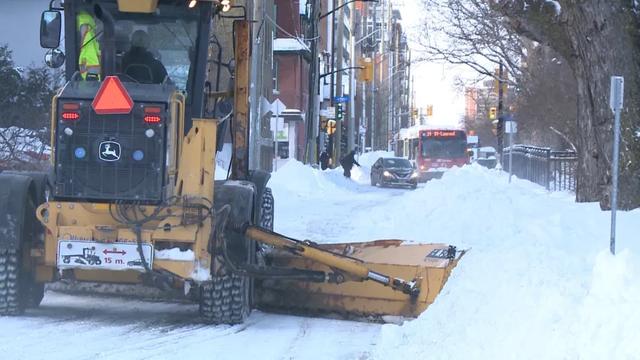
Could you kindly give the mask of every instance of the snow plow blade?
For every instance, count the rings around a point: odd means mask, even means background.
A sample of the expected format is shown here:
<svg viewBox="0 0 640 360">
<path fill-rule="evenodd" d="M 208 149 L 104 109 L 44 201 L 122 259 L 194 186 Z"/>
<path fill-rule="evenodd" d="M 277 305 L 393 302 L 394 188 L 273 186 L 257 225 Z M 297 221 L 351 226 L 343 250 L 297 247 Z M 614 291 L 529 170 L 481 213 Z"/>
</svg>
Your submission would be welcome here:
<svg viewBox="0 0 640 360">
<path fill-rule="evenodd" d="M 457 251 L 455 247 L 442 244 L 407 244 L 400 240 L 380 240 L 369 242 L 319 245 L 305 241 L 299 243 L 330 254 L 328 258 L 319 259 L 310 253 L 306 254 L 279 247 L 268 254 L 267 260 L 270 266 L 282 268 L 295 268 L 327 274 L 326 281 L 320 282 L 274 279 L 262 279 L 256 288 L 255 301 L 258 308 L 295 313 L 334 313 L 348 318 L 363 317 L 368 319 L 385 321 L 384 316 L 417 317 L 433 302 L 442 289 L 451 272 L 466 251 Z M 368 270 L 373 277 L 366 277 L 343 271 L 339 264 L 331 264 L 331 255 L 341 260 L 350 261 Z M 403 287 L 386 285 L 374 277 L 385 276 L 397 282 L 406 282 Z"/>
</svg>

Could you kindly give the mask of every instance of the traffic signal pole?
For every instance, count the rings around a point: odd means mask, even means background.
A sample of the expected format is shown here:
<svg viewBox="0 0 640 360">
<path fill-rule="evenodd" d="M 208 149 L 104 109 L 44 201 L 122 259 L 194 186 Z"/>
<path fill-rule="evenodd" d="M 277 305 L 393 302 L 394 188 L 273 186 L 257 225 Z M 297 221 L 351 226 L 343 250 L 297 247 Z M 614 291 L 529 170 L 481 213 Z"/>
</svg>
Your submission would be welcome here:
<svg viewBox="0 0 640 360">
<path fill-rule="evenodd" d="M 499 149 L 498 150 L 501 158 L 500 160 L 502 163 L 502 157 L 504 145 L 504 123 L 500 122 L 504 122 L 503 111 L 503 95 L 504 97 L 503 90 L 502 82 L 503 76 L 503 66 L 502 62 L 499 63 L 498 78 L 498 133 L 497 133 Z"/>
<path fill-rule="evenodd" d="M 504 97 L 503 90 L 503 71 L 504 71 L 502 62 L 501 61 L 499 65 L 498 82 L 498 117 L 502 116 L 503 114 L 503 95 Z"/>
</svg>

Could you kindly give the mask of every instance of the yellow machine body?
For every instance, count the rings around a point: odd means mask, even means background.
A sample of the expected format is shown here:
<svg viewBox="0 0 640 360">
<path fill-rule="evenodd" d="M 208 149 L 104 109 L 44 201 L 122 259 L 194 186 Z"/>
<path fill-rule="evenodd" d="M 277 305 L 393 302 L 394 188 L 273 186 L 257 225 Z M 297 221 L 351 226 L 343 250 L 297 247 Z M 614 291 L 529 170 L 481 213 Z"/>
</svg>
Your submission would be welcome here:
<svg viewBox="0 0 640 360">
<path fill-rule="evenodd" d="M 306 312 L 325 312 L 366 317 L 381 317 L 387 315 L 407 317 L 416 317 L 432 303 L 440 292 L 453 269 L 458 263 L 459 257 L 453 259 L 430 257 L 430 254 L 440 254 L 448 250 L 448 245 L 440 244 L 405 244 L 400 240 L 380 240 L 371 242 L 318 245 L 323 249 L 339 254 L 346 254 L 350 257 L 362 261 L 364 266 L 377 272 L 399 278 L 415 281 L 420 293 L 415 298 L 409 295 L 372 281 L 359 282 L 355 281 L 347 281 L 340 283 L 319 283 L 292 281 L 265 280 L 257 291 L 258 297 L 258 305 L 265 308 L 290 309 Z M 329 272 L 333 270 L 329 266 L 283 252 L 276 252 L 270 255 L 274 263 L 278 266 L 311 269 Z"/>
<path fill-rule="evenodd" d="M 180 198 L 180 202 L 166 211 L 171 213 L 166 220 L 151 222 L 142 229 L 142 240 L 157 250 L 164 249 L 179 248 L 192 250 L 195 256 L 194 261 L 165 260 L 157 259 L 153 261 L 154 270 L 167 271 L 184 280 L 192 280 L 200 269 L 210 269 L 211 257 L 207 250 L 207 246 L 212 229 L 212 218 L 206 219 L 203 223 L 196 225 L 178 226 L 184 217 L 183 202 L 189 199 L 206 199 L 213 204 L 217 121 L 210 119 L 195 119 L 192 128 L 179 144 L 180 155 L 174 166 L 176 181 L 173 195 Z M 84 240 L 115 244 L 136 244 L 136 236 L 132 230 L 118 223 L 112 216 L 110 208 L 113 204 L 48 201 L 38 208 L 36 215 L 46 229 L 45 236 L 45 246 L 43 251 L 32 251 L 32 255 L 38 258 L 38 278 L 43 281 L 51 281 L 56 267 L 58 243 L 61 240 Z M 132 271 L 80 270 L 70 269 L 76 280 L 133 283 L 141 282 L 140 272 Z M 144 206 L 147 212 L 153 212 L 154 206 Z"/>
<path fill-rule="evenodd" d="M 193 259 L 181 260 L 153 259 L 149 273 L 169 274 L 173 287 L 198 288 L 211 299 L 216 290 L 214 281 L 238 281 L 248 285 L 247 275 L 257 277 L 254 302 L 257 306 L 288 311 L 334 312 L 362 316 L 379 316 L 390 315 L 416 317 L 434 301 L 463 252 L 456 252 L 455 248 L 439 244 L 422 245 L 404 244 L 399 240 L 383 240 L 371 242 L 321 245 L 289 238 L 249 224 L 226 223 L 230 207 L 239 204 L 233 199 L 221 210 L 214 212 L 215 198 L 214 180 L 218 121 L 211 119 L 193 119 L 193 123 L 185 137 L 185 97 L 176 92 L 170 101 L 171 110 L 167 130 L 167 179 L 166 198 L 177 199 L 174 203 L 159 208 L 149 205 L 139 205 L 135 211 L 150 213 L 161 208 L 159 216 L 134 229 L 113 216 L 113 209 L 120 204 L 101 202 L 46 201 L 37 208 L 36 216 L 45 228 L 43 246 L 31 248 L 29 264 L 35 264 L 35 278 L 39 283 L 53 281 L 61 277 L 84 281 L 123 283 L 141 283 L 146 280 L 144 271 L 92 269 L 88 266 L 60 266 L 59 247 L 62 241 L 83 241 L 111 245 L 151 245 L 153 250 L 173 249 L 192 250 Z M 233 124 L 234 152 L 231 176 L 241 182 L 247 180 L 248 164 L 250 30 L 250 21 L 234 22 L 236 65 Z M 262 276 L 269 272 L 259 266 L 236 269 L 226 255 L 227 227 L 241 236 L 229 236 L 234 241 L 244 241 L 250 251 L 258 252 L 254 242 L 265 245 L 267 263 L 274 268 L 298 270 L 300 274 L 313 274 L 314 281 L 293 280 L 275 276 Z M 150 12 L 158 5 L 156 0 L 123 1 L 118 0 L 119 10 L 127 12 Z M 219 320 L 214 310 L 206 314 L 211 323 L 234 323 L 244 320 L 243 310 Z M 200 218 L 188 204 L 198 202 L 209 203 L 207 217 Z M 54 97 L 52 113 L 52 134 L 56 128 L 56 101 Z M 195 218 L 202 219 L 196 222 L 184 220 Z"/>
</svg>

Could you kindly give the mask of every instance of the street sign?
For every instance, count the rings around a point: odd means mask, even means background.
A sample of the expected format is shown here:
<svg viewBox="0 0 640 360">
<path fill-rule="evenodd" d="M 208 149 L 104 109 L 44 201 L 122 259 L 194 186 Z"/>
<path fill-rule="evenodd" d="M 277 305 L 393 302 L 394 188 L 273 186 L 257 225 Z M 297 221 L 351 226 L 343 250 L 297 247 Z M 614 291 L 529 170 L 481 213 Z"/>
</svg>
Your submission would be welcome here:
<svg viewBox="0 0 640 360">
<path fill-rule="evenodd" d="M 611 76 L 610 100 L 610 107 L 613 112 L 623 108 L 624 78 L 621 76 Z"/>
<path fill-rule="evenodd" d="M 278 98 L 276 98 L 271 105 L 271 109 L 272 113 L 276 116 L 279 116 L 283 111 L 287 109 L 286 105 Z"/>
<path fill-rule="evenodd" d="M 508 134 L 513 134 L 517 133 L 517 122 L 515 121 L 506 121 L 505 124 L 505 133 Z"/>
<path fill-rule="evenodd" d="M 264 117 L 270 110 L 271 112 L 271 104 L 264 96 L 260 96 L 260 117 Z"/>
<path fill-rule="evenodd" d="M 329 119 L 335 119 L 335 107 L 328 107 L 328 108 L 320 110 L 320 116 L 323 116 Z"/>
<path fill-rule="evenodd" d="M 334 102 L 337 103 L 345 103 L 349 102 L 350 98 L 349 96 L 335 96 L 334 98 Z"/>
</svg>

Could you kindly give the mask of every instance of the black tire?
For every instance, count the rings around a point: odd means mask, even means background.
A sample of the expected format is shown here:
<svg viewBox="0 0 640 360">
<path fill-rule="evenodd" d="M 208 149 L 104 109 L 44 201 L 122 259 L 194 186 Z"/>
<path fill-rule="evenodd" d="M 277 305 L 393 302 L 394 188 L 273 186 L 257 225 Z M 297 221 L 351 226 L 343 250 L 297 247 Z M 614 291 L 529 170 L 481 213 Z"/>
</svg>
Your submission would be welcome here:
<svg viewBox="0 0 640 360">
<path fill-rule="evenodd" d="M 221 324 L 228 324 L 232 325 L 242 323 L 249 316 L 250 310 L 250 306 L 248 286 L 249 279 L 244 277 L 233 275 L 215 276 L 213 280 L 202 285 L 200 289 L 200 302 L 199 311 L 205 322 L 216 325 Z"/>
<path fill-rule="evenodd" d="M 274 227 L 274 212 L 275 214 L 274 197 L 271 188 L 266 187 L 264 191 L 262 196 L 262 200 L 260 206 L 260 227 L 273 231 Z"/>
<path fill-rule="evenodd" d="M 14 315 L 20 315 L 24 312 L 26 305 L 26 289 L 22 280 L 23 276 L 23 272 L 20 265 L 20 255 L 18 251 L 14 249 L 4 249 L 0 251 L 0 316 Z"/>
<path fill-rule="evenodd" d="M 28 271 L 24 263 L 24 255 L 23 251 L 27 251 L 35 239 L 34 228 L 38 225 L 34 223 L 35 219 L 35 204 L 30 196 L 26 201 L 23 216 L 22 230 L 23 237 L 16 248 L 8 248 L 0 249 L 0 316 L 14 316 L 23 314 L 25 309 L 29 307 L 37 307 L 40 303 L 44 295 L 44 284 L 40 283 L 36 283 L 33 273 Z"/>
<path fill-rule="evenodd" d="M 200 285 L 199 294 L 199 311 L 201 316 L 206 323 L 218 325 L 223 324 L 233 325 L 242 323 L 250 315 L 253 289 L 253 282 L 251 278 L 234 274 L 227 264 L 222 263 L 222 268 L 216 273 L 212 267 L 212 280 Z M 232 209 L 226 227 L 225 236 L 228 242 L 229 256 L 239 264 L 243 262 L 255 263 L 257 249 L 255 242 L 244 238 L 233 230 L 245 224 L 254 224 L 254 197 L 255 192 L 233 186 L 225 189 L 225 184 L 221 182 L 217 190 L 218 198 L 214 199 L 214 203 L 219 209 L 226 204 L 231 205 Z M 266 219 L 261 213 L 258 220 L 268 226 L 273 226 L 273 214 L 265 211 Z M 271 190 L 266 188 L 262 198 L 271 197 L 271 211 L 273 208 L 273 201 Z"/>
</svg>

